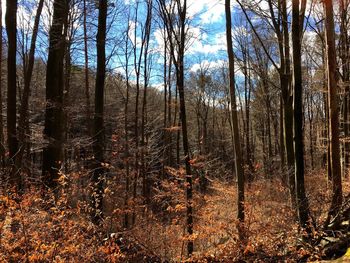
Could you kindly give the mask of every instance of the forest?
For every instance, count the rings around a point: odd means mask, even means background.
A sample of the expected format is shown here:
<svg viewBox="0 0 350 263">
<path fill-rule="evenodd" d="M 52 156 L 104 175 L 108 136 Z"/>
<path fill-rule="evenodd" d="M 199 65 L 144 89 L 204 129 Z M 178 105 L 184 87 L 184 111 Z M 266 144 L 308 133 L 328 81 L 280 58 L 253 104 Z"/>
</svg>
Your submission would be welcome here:
<svg viewBox="0 0 350 263">
<path fill-rule="evenodd" d="M 350 0 L 40 0 L 0 0 L 0 188 L 0 262 L 313 262 L 350 262 Z"/>
</svg>

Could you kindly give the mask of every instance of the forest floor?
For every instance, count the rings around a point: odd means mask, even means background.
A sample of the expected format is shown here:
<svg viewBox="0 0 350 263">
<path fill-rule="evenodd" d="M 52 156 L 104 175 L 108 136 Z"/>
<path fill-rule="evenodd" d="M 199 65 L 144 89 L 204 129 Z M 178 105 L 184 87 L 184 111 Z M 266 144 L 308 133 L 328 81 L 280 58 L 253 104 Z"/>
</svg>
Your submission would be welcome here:
<svg viewBox="0 0 350 263">
<path fill-rule="evenodd" d="M 178 262 L 186 260 L 185 253 L 186 241 L 184 223 L 184 199 L 178 196 L 183 194 L 183 189 L 175 187 L 173 182 L 163 188 L 169 192 L 156 196 L 163 205 L 160 212 L 159 204 L 154 208 L 134 204 L 135 210 L 126 211 L 131 215 L 135 213 L 135 222 L 134 227 L 126 231 L 120 226 L 126 212 L 116 207 L 121 206 L 122 199 L 114 199 L 114 193 L 105 190 L 107 202 L 115 201 L 102 226 L 97 227 L 90 223 L 83 198 L 67 186 L 58 200 L 49 194 L 44 197 L 36 187 L 29 188 L 23 198 L 0 193 L 0 262 L 156 262 L 163 261 Z M 196 193 L 195 198 L 194 224 L 195 232 L 193 238 L 195 246 L 195 253 L 191 261 L 202 262 L 280 262 L 317 261 L 323 257 L 314 249 L 300 245 L 298 227 L 294 213 L 289 201 L 289 192 L 279 180 L 262 178 L 246 187 L 246 214 L 246 242 L 243 246 L 237 239 L 236 202 L 236 189 L 233 183 L 227 183 L 212 181 L 206 194 Z M 306 178 L 307 191 L 313 218 L 317 225 L 321 225 L 327 216 L 330 200 L 330 188 L 322 170 L 308 174 Z M 350 194 L 350 179 L 344 181 L 344 195 Z"/>
</svg>

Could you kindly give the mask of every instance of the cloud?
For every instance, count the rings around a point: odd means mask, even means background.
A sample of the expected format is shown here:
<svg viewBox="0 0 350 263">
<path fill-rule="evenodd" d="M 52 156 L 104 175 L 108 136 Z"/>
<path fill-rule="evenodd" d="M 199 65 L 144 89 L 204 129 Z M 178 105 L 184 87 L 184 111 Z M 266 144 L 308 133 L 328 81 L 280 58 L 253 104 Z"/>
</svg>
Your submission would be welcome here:
<svg viewBox="0 0 350 263">
<path fill-rule="evenodd" d="M 194 38 L 190 43 L 188 51 L 189 54 L 201 53 L 208 54 L 216 54 L 221 51 L 226 50 L 226 36 L 225 32 L 221 32 L 206 38 L 208 39 L 198 38 Z"/>
<path fill-rule="evenodd" d="M 39 2 L 38 0 L 25 0 L 19 1 L 17 9 L 17 28 L 22 29 L 30 33 L 33 27 L 34 23 L 35 16 L 37 11 L 37 7 Z M 47 1 L 47 0 L 44 3 L 40 21 L 46 31 L 48 31 L 50 24 L 50 19 L 52 11 L 53 6 L 51 0 Z M 6 1 L 4 0 L 1 2 L 2 14 L 2 22 L 4 29 L 5 27 L 6 5 Z"/>
<path fill-rule="evenodd" d="M 188 15 L 191 19 L 192 18 L 198 15 L 199 15 L 201 25 L 202 24 L 206 24 L 218 22 L 222 19 L 225 13 L 224 5 L 224 1 L 222 0 L 192 0 L 188 1 Z"/>
<path fill-rule="evenodd" d="M 206 60 L 204 60 L 199 63 L 193 64 L 191 68 L 190 69 L 191 72 L 195 72 L 201 69 L 215 69 L 223 67 L 225 65 L 225 61 L 223 60 L 212 61 Z"/>
<path fill-rule="evenodd" d="M 134 21 L 130 21 L 129 24 L 129 38 L 134 46 L 140 46 L 142 44 L 142 40 L 140 36 L 138 34 L 137 30 L 140 25 L 139 23 Z M 136 37 L 135 39 L 135 35 L 136 33 Z M 135 42 L 136 39 L 136 44 Z"/>
<path fill-rule="evenodd" d="M 2 17 L 2 23 L 4 27 L 5 24 L 5 20 L 6 6 L 6 1 L 2 1 L 1 3 Z"/>
</svg>

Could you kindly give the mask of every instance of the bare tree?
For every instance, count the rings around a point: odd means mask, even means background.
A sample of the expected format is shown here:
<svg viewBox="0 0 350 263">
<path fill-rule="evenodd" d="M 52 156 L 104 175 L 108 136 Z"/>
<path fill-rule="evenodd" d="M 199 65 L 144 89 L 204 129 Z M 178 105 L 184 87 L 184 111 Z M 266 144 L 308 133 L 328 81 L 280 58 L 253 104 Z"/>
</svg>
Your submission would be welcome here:
<svg viewBox="0 0 350 263">
<path fill-rule="evenodd" d="M 334 26 L 333 4 L 333 0 L 324 1 L 326 44 L 327 71 L 328 91 L 329 129 L 330 151 L 330 159 L 331 175 L 333 186 L 333 191 L 332 202 L 330 210 L 330 215 L 335 216 L 339 211 L 342 204 L 342 182 L 341 175 L 340 154 L 339 131 L 339 118 L 337 86 L 337 70 L 335 40 Z"/>
<path fill-rule="evenodd" d="M 144 35 L 144 42 L 143 65 L 143 76 L 144 80 L 143 87 L 143 96 L 141 112 L 141 173 L 143 182 L 142 183 L 143 187 L 142 188 L 143 197 L 144 197 L 147 203 L 149 203 L 150 195 L 150 180 L 146 173 L 146 166 L 145 161 L 146 147 L 147 149 L 146 140 L 145 127 L 147 120 L 147 90 L 149 85 L 150 73 L 150 68 L 151 64 L 149 51 L 150 49 L 150 40 L 151 32 L 152 18 L 153 0 L 147 0 L 146 5 L 147 3 L 147 12 L 145 24 Z"/>
<path fill-rule="evenodd" d="M 192 202 L 193 196 L 193 188 L 189 146 L 185 98 L 184 89 L 184 65 L 185 47 L 187 24 L 187 0 L 174 0 L 170 1 L 170 5 L 164 0 L 158 0 L 158 4 L 160 8 L 160 12 L 167 31 L 167 35 L 171 40 L 169 44 L 172 58 L 174 62 L 176 77 L 176 82 L 180 103 L 180 117 L 182 129 L 183 151 L 184 151 L 186 176 L 186 198 L 187 232 L 189 236 L 187 244 L 187 249 L 188 257 L 192 255 L 194 247 L 191 237 L 193 233 L 193 206 Z"/>
<path fill-rule="evenodd" d="M 240 223 L 239 230 L 240 238 L 243 239 L 243 232 L 241 227 L 243 226 L 245 216 L 244 209 L 244 174 L 241 148 L 240 143 L 240 134 L 239 132 L 236 99 L 235 81 L 234 56 L 232 40 L 232 32 L 231 11 L 230 0 L 225 0 L 226 26 L 226 32 L 227 50 L 229 62 L 229 88 L 230 92 L 231 112 L 231 117 L 233 134 L 235 159 L 235 168 L 237 180 L 238 191 L 238 195 L 237 204 L 238 204 L 237 217 Z"/>
<path fill-rule="evenodd" d="M 16 65 L 17 39 L 17 0 L 7 0 L 6 5 L 6 15 L 5 20 L 8 39 L 8 50 L 7 73 L 8 74 L 7 81 L 7 138 L 8 142 L 9 158 L 12 165 L 12 171 L 10 181 L 17 185 L 20 190 L 21 186 L 21 178 L 15 166 L 15 160 L 18 149 L 18 143 L 16 127 L 17 123 L 17 109 L 16 105 L 17 99 Z"/>
<path fill-rule="evenodd" d="M 105 139 L 104 116 L 104 94 L 105 88 L 106 66 L 106 56 L 105 52 L 106 44 L 107 18 L 107 12 L 108 6 L 107 0 L 99 0 L 98 30 L 96 38 L 97 42 L 97 63 L 95 87 L 95 107 L 94 120 L 93 147 L 95 162 L 94 172 L 92 178 L 93 189 L 92 198 L 92 221 L 96 224 L 100 223 L 100 220 L 103 215 L 102 211 L 103 189 L 104 170 L 105 168 L 103 165 L 104 161 Z"/>
<path fill-rule="evenodd" d="M 44 136 L 46 140 L 48 140 L 47 144 L 43 150 L 43 159 L 42 172 L 45 184 L 49 187 L 54 188 L 57 186 L 57 181 L 62 162 L 63 134 L 63 102 L 64 76 L 64 60 L 66 48 L 66 35 L 67 31 L 63 29 L 67 26 L 68 13 L 69 11 L 69 4 L 70 0 L 55 0 L 53 4 L 53 19 L 49 34 L 49 47 L 46 76 L 46 102 L 45 121 Z"/>
<path fill-rule="evenodd" d="M 5 159 L 5 152 L 6 150 L 4 144 L 4 135 L 3 118 L 2 114 L 3 110 L 2 108 L 3 104 L 2 91 L 3 88 L 2 83 L 2 74 L 0 74 L 0 157 L 2 162 L 4 163 Z M 3 42 L 2 38 L 3 30 L 2 20 L 1 18 L 0 25 L 0 38 L 1 36 L 0 43 L 0 69 L 2 72 L 3 52 Z M 3 13 L 2 6 L 2 0 L 0 0 L 0 17 L 2 17 L 2 11 Z"/>
<path fill-rule="evenodd" d="M 299 4 L 300 0 L 293 0 L 292 5 L 292 32 L 293 54 L 293 60 L 294 92 L 293 96 L 294 106 L 294 116 L 293 120 L 294 130 L 294 140 L 295 162 L 295 179 L 297 208 L 300 226 L 308 230 L 309 218 L 310 220 L 309 211 L 309 206 L 307 197 L 305 192 L 304 179 L 304 155 L 303 132 L 303 111 L 302 100 L 303 88 L 302 84 L 301 47 L 302 23 L 304 14 L 300 12 Z"/>
<path fill-rule="evenodd" d="M 89 135 L 91 135 L 91 123 L 90 102 L 90 98 L 89 69 L 89 61 L 88 46 L 87 25 L 87 9 L 86 0 L 83 0 L 83 24 L 84 44 L 84 49 L 85 69 L 84 71 L 85 75 L 85 87 L 86 107 L 87 128 Z"/>
<path fill-rule="evenodd" d="M 240 0 L 237 0 L 246 18 L 263 49 L 271 63 L 278 73 L 279 74 L 282 102 L 280 105 L 282 115 L 281 119 L 283 120 L 280 125 L 280 144 L 285 147 L 280 147 L 281 164 L 284 164 L 284 155 L 286 155 L 288 178 L 291 198 L 291 202 L 295 204 L 295 183 L 293 171 L 294 163 L 294 154 L 293 141 L 289 139 L 293 137 L 293 101 L 291 79 L 291 71 L 290 50 L 288 21 L 287 2 L 286 0 L 282 0 L 275 3 L 271 0 L 267 0 L 268 9 L 267 13 L 260 10 L 260 14 L 257 12 L 263 20 L 268 19 L 267 23 L 276 34 L 279 54 L 279 65 L 277 65 L 273 57 L 270 53 L 265 43 L 261 37 L 248 14 L 247 9 Z M 259 11 L 259 5 L 256 5 Z"/>
<path fill-rule="evenodd" d="M 28 56 L 28 60 L 25 64 L 24 85 L 22 97 L 20 110 L 19 125 L 19 141 L 20 147 L 19 152 L 17 158 L 16 156 L 17 167 L 21 166 L 24 151 L 26 140 L 26 136 L 28 116 L 28 111 L 30 91 L 32 77 L 35 59 L 36 42 L 38 34 L 40 18 L 44 3 L 44 0 L 40 0 L 37 9 L 34 22 L 33 32 L 32 34 L 30 48 Z"/>
</svg>

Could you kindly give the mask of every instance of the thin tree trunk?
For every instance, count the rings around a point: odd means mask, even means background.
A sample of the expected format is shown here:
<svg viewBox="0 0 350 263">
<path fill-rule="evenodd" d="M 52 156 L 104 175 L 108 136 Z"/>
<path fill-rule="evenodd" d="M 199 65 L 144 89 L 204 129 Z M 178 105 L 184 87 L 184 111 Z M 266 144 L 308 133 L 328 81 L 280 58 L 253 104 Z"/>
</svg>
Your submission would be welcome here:
<svg viewBox="0 0 350 263">
<path fill-rule="evenodd" d="M 85 67 L 84 71 L 85 77 L 85 88 L 86 108 L 86 116 L 87 120 L 86 122 L 88 134 L 90 137 L 92 134 L 90 104 L 90 97 L 89 76 L 89 64 L 88 47 L 87 26 L 87 11 L 86 0 L 83 0 L 83 21 L 84 41 L 84 51 Z"/>
<path fill-rule="evenodd" d="M 192 194 L 193 190 L 192 179 L 192 175 L 190 161 L 190 155 L 188 138 L 187 125 L 186 108 L 185 104 L 184 83 L 184 62 L 186 21 L 187 5 L 187 0 L 177 1 L 179 13 L 180 33 L 180 42 L 178 48 L 178 55 L 176 63 L 177 67 L 176 74 L 178 90 L 180 102 L 180 115 L 182 130 L 183 149 L 184 153 L 185 160 L 186 180 L 186 204 L 187 226 L 187 232 L 189 236 L 189 239 L 187 243 L 187 252 L 189 257 L 193 255 L 194 246 L 192 238 L 193 232 L 193 217 Z M 173 48 L 172 52 L 174 58 L 175 54 L 175 49 Z"/>
<path fill-rule="evenodd" d="M 171 126 L 172 112 L 172 89 L 171 91 L 172 86 L 171 83 L 172 83 L 171 79 L 172 61 L 173 61 L 171 56 L 169 57 L 168 70 L 168 79 L 167 83 L 168 89 L 168 124 L 169 128 Z M 169 132 L 168 139 L 168 162 L 170 166 L 174 166 L 173 147 L 172 140 L 173 142 L 173 133 L 171 132 Z"/>
<path fill-rule="evenodd" d="M 350 145 L 349 141 L 350 125 L 349 121 L 350 109 L 349 102 L 350 104 L 350 40 L 348 31 L 349 21 L 347 9 L 348 9 L 349 3 L 347 0 L 340 0 L 339 12 L 341 17 L 340 34 L 340 55 L 342 67 L 342 77 L 344 88 L 345 88 L 343 121 L 344 129 L 344 167 L 345 177 L 348 177 L 348 170 L 350 162 Z"/>
<path fill-rule="evenodd" d="M 38 32 L 41 13 L 43 8 L 44 0 L 40 0 L 38 5 L 34 23 L 33 31 L 31 40 L 31 44 L 24 78 L 24 86 L 22 99 L 21 104 L 19 122 L 19 142 L 20 146 L 19 148 L 19 152 L 16 159 L 17 167 L 20 168 L 22 163 L 26 140 L 26 136 L 28 115 L 28 111 L 30 91 L 31 82 L 33 73 L 33 69 L 35 60 L 35 53 L 36 43 Z"/>
<path fill-rule="evenodd" d="M 141 65 L 141 61 L 143 52 L 144 44 L 144 36 L 142 36 L 142 42 L 138 52 L 137 47 L 137 27 L 135 27 L 134 34 L 134 68 L 136 76 L 136 87 L 135 110 L 134 128 L 135 144 L 135 169 L 133 181 L 133 201 L 135 206 L 137 191 L 137 186 L 140 173 L 140 169 L 139 160 L 140 153 L 139 130 L 139 111 L 140 83 Z M 138 21 L 139 3 L 137 0 L 135 10 L 136 14 L 135 21 Z M 132 224 L 134 225 L 136 220 L 136 216 L 135 211 L 133 211 L 132 218 Z"/>
<path fill-rule="evenodd" d="M 130 180 L 130 165 L 129 160 L 130 156 L 129 145 L 129 140 L 128 131 L 129 133 L 128 124 L 129 101 L 130 93 L 129 95 L 130 90 L 129 71 L 129 40 L 128 36 L 130 31 L 130 13 L 128 13 L 128 24 L 126 33 L 125 48 L 125 64 L 126 86 L 126 97 L 124 107 L 124 122 L 125 144 L 125 151 L 126 159 L 125 157 L 126 175 L 125 188 L 124 205 L 124 209 L 127 211 L 124 211 L 124 226 L 127 230 L 129 227 L 129 212 L 128 214 L 129 206 L 129 202 Z"/>
<path fill-rule="evenodd" d="M 94 138 L 93 149 L 95 160 L 94 172 L 92 178 L 93 189 L 92 198 L 92 220 L 95 224 L 99 224 L 101 219 L 103 216 L 102 206 L 103 196 L 103 184 L 105 172 L 103 165 L 104 159 L 105 139 L 104 116 L 104 95 L 105 87 L 106 65 L 106 57 L 105 53 L 106 43 L 107 15 L 107 0 L 99 0 L 98 30 L 96 39 L 97 41 L 97 67 L 96 72 L 95 95 L 94 133 Z"/>
<path fill-rule="evenodd" d="M 63 119 L 64 131 L 65 135 L 64 136 L 64 140 L 67 142 L 69 138 L 69 123 L 70 125 L 69 116 L 69 111 L 67 110 L 70 104 L 69 98 L 70 94 L 71 72 L 72 63 L 71 60 L 71 53 L 72 37 L 72 33 L 71 31 L 69 35 L 69 37 L 67 33 L 64 34 L 68 36 L 67 39 L 65 58 L 64 80 L 63 107 Z M 66 147 L 65 146 L 64 153 L 64 165 L 65 173 L 67 174 L 69 173 L 70 165 L 70 153 L 74 151 L 74 149 Z M 68 33 L 68 28 L 74 26 L 72 25 L 71 24 L 71 19 L 69 16 L 68 20 L 67 25 L 65 29 Z"/>
<path fill-rule="evenodd" d="M 335 39 L 333 8 L 333 0 L 324 1 L 325 16 L 325 20 L 327 51 L 327 70 L 328 90 L 329 98 L 328 102 L 329 118 L 329 129 L 330 151 L 330 160 L 332 179 L 333 189 L 332 202 L 330 210 L 330 214 L 334 216 L 340 210 L 342 203 L 342 182 L 341 175 L 340 154 L 339 131 L 339 127 L 337 83 L 337 71 Z"/>
<path fill-rule="evenodd" d="M 169 10 L 164 1 L 158 1 L 169 38 L 172 39 L 172 36 L 177 36 L 175 43 L 170 40 L 170 45 L 171 55 L 173 59 L 176 72 L 176 84 L 180 101 L 180 116 L 182 131 L 183 150 L 184 152 L 186 176 L 186 225 L 188 237 L 187 248 L 187 254 L 189 258 L 193 255 L 194 245 L 192 238 L 193 232 L 193 193 L 192 176 L 190 160 L 190 155 L 188 137 L 187 127 L 186 110 L 184 88 L 184 61 L 185 49 L 187 10 L 187 0 L 176 0 L 177 14 L 177 24 L 174 26 L 173 13 Z"/>
<path fill-rule="evenodd" d="M 250 120 L 251 122 L 250 113 L 251 88 L 251 82 L 250 69 L 249 56 L 249 50 L 246 46 L 246 51 L 247 55 L 245 57 L 244 67 L 245 69 L 245 107 L 246 129 L 245 133 L 246 141 L 246 153 L 247 163 L 249 170 L 249 172 L 247 180 L 251 182 L 253 178 L 253 167 L 251 150 L 251 146 L 250 137 L 251 137 L 250 130 Z M 213 108 L 215 107 L 213 104 Z"/>
<path fill-rule="evenodd" d="M 309 221 L 309 206 L 305 191 L 304 180 L 304 157 L 303 134 L 303 123 L 302 100 L 303 87 L 302 86 L 301 47 L 301 32 L 302 30 L 300 21 L 299 0 L 292 0 L 292 32 L 293 54 L 294 91 L 294 97 L 293 95 L 294 103 L 294 138 L 295 160 L 295 179 L 297 207 L 298 215 L 300 226 L 308 231 L 311 229 L 308 227 Z"/>
<path fill-rule="evenodd" d="M 283 123 L 284 118 L 283 113 L 283 99 L 281 94 L 280 97 L 280 112 L 279 110 L 280 117 L 279 121 L 280 129 L 280 154 L 281 166 L 282 172 L 285 166 L 285 152 L 284 135 L 284 127 Z M 282 179 L 285 183 L 286 182 L 285 179 L 287 179 L 283 177 Z"/>
<path fill-rule="evenodd" d="M 240 225 L 238 229 L 241 240 L 244 238 L 242 226 L 243 226 L 245 216 L 244 209 L 244 172 L 243 168 L 240 143 L 237 111 L 236 100 L 235 82 L 234 61 L 234 57 L 232 39 L 232 32 L 231 11 L 230 0 L 225 0 L 226 27 L 226 32 L 227 50 L 229 61 L 229 82 L 230 90 L 231 112 L 231 116 L 233 135 L 235 158 L 235 170 L 238 182 L 238 201 L 237 199 L 238 208 L 237 217 L 240 223 Z"/>
<path fill-rule="evenodd" d="M 166 28 L 164 28 L 164 40 L 163 38 L 164 43 L 163 58 L 164 58 L 163 71 L 163 79 L 164 91 L 164 95 L 163 126 L 164 131 L 163 134 L 163 141 L 164 145 L 163 154 L 163 178 L 165 175 L 165 166 L 170 164 L 169 163 L 169 155 L 168 157 L 169 151 L 168 152 L 169 147 L 169 140 L 170 134 L 168 130 L 167 131 L 168 125 L 168 112 L 167 114 L 168 108 L 168 86 L 167 75 L 171 73 L 167 71 L 168 67 L 167 60 L 168 60 L 167 53 L 167 45 Z"/>
<path fill-rule="evenodd" d="M 144 46 L 145 44 L 144 53 L 144 88 L 142 105 L 141 112 L 142 119 L 141 120 L 141 171 L 143 182 L 143 189 L 142 187 L 143 196 L 147 205 L 150 201 L 151 187 L 151 183 L 146 173 L 145 155 L 147 154 L 146 150 L 147 146 L 145 135 L 145 127 L 147 120 L 147 93 L 149 78 L 150 70 L 148 58 L 149 43 L 151 32 L 152 5 L 152 0 L 147 0 L 147 14 L 145 26 Z"/>
<path fill-rule="evenodd" d="M 313 127 L 314 129 L 313 124 L 312 100 L 312 96 L 310 93 L 308 103 L 309 126 L 309 134 L 310 146 L 309 144 L 310 160 L 311 168 L 313 171 L 314 167 L 314 148 L 313 131 L 314 133 Z"/>
<path fill-rule="evenodd" d="M 287 170 L 289 185 L 292 206 L 296 204 L 296 200 L 294 172 L 294 153 L 293 140 L 290 139 L 293 138 L 293 98 L 291 94 L 292 87 L 291 84 L 291 71 L 289 34 L 288 23 L 287 0 L 281 0 L 282 16 L 283 40 L 284 51 L 283 58 L 283 71 L 280 75 L 280 82 L 282 90 L 284 124 L 283 122 L 284 130 L 284 141 L 285 149 L 287 160 Z"/>
</svg>

